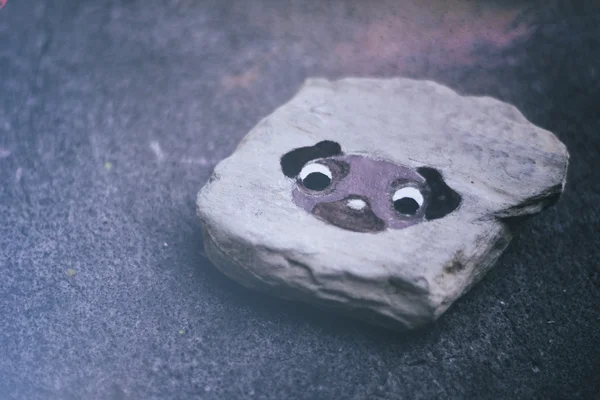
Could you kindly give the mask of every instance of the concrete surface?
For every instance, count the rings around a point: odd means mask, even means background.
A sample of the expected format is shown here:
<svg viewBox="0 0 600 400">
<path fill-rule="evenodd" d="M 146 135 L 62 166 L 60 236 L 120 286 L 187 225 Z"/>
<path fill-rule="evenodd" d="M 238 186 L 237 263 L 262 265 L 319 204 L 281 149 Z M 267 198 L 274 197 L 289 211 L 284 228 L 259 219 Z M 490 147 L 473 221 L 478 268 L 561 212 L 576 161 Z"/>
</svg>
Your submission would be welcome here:
<svg viewBox="0 0 600 400">
<path fill-rule="evenodd" d="M 525 2 L 409 1 L 337 2 L 142 0 L 121 1 L 61 0 L 8 0 L 0 11 L 0 399 L 393 399 L 448 398 L 545 399 L 594 398 L 600 391 L 600 289 L 598 228 L 600 216 L 600 120 L 597 116 L 600 17 L 592 2 L 574 1 L 579 9 L 553 4 L 522 15 Z M 464 93 L 492 95 L 517 105 L 529 119 L 558 135 L 572 153 L 566 194 L 557 206 L 528 223 L 491 274 L 429 329 L 402 335 L 247 291 L 221 275 L 205 259 L 193 200 L 216 162 L 226 156 L 256 122 L 286 100 L 311 75 L 409 76 L 435 79 Z"/>
</svg>

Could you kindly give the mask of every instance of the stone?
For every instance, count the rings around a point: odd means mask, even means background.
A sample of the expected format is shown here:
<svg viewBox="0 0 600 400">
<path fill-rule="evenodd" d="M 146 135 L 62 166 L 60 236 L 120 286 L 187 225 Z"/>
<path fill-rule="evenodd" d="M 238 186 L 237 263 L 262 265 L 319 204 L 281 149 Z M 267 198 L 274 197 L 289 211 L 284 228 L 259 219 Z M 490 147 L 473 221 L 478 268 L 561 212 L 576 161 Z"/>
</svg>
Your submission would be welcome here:
<svg viewBox="0 0 600 400">
<path fill-rule="evenodd" d="M 196 211 L 201 221 L 207 255 L 218 269 L 243 285 L 282 298 L 308 302 L 373 323 L 401 330 L 415 328 L 434 321 L 492 267 L 513 237 L 514 225 L 556 203 L 564 189 L 568 160 L 567 148 L 551 133 L 529 122 L 514 106 L 489 97 L 463 96 L 438 83 L 399 78 L 391 79 L 349 78 L 333 81 L 315 78 L 307 80 L 296 95 L 256 125 L 230 156 L 217 165 L 211 178 L 198 194 Z"/>
</svg>

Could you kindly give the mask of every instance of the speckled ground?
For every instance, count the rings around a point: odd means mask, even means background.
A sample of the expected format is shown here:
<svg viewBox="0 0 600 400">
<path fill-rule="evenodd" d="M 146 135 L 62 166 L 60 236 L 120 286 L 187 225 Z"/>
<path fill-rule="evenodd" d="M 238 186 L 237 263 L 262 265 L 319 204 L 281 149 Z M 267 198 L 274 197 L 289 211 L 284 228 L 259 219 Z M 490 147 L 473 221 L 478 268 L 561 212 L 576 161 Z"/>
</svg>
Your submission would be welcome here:
<svg viewBox="0 0 600 400">
<path fill-rule="evenodd" d="M 600 245 L 597 229 L 600 225 L 600 118 L 596 116 L 600 95 L 600 8 L 590 1 L 532 3 L 523 1 L 270 1 L 129 0 L 123 1 L 59 0 L 7 0 L 0 13 L 0 399 L 412 399 L 447 398 L 542 399 L 597 398 L 600 388 Z M 250 127 L 293 94 L 306 76 L 404 76 L 434 79 L 465 93 L 492 95 L 516 104 L 532 121 L 556 133 L 568 145 L 572 162 L 565 196 L 557 206 L 528 223 L 492 273 L 433 326 L 418 332 L 402 335 L 247 291 L 220 275 L 205 259 L 194 207 L 195 195 L 216 163 L 231 152 Z"/>
</svg>

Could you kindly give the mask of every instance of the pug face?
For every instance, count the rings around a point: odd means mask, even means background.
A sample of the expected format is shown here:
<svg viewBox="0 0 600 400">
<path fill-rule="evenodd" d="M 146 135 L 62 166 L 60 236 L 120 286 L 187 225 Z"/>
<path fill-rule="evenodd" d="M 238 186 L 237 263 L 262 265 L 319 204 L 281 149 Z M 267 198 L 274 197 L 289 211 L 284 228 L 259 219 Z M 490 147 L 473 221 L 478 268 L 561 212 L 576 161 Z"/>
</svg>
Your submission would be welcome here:
<svg viewBox="0 0 600 400">
<path fill-rule="evenodd" d="M 379 232 L 389 229 L 402 229 L 429 220 L 441 218 L 455 210 L 460 204 L 461 196 L 445 184 L 439 171 L 428 167 L 422 167 L 415 170 L 399 164 L 358 155 L 347 155 L 343 153 L 339 144 L 332 141 L 322 141 L 313 146 L 294 149 L 281 158 L 282 171 L 289 178 L 294 179 L 296 184 L 291 195 L 295 204 L 321 220 L 344 229 L 357 232 Z"/>
</svg>

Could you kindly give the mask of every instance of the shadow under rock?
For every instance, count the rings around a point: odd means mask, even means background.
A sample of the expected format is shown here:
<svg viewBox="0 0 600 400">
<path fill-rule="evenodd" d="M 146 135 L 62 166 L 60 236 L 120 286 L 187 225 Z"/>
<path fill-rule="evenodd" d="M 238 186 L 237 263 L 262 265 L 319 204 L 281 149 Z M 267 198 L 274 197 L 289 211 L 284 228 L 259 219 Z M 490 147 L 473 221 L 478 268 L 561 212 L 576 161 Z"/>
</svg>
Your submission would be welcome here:
<svg viewBox="0 0 600 400">
<path fill-rule="evenodd" d="M 196 266 L 196 270 L 201 273 L 195 278 L 203 280 L 205 284 L 219 289 L 218 296 L 223 296 L 222 301 L 231 302 L 240 307 L 249 308 L 254 315 L 251 317 L 264 319 L 276 324 L 310 326 L 328 335 L 341 336 L 359 336 L 370 341 L 400 344 L 415 344 L 420 341 L 425 341 L 438 334 L 441 327 L 446 322 L 429 324 L 418 329 L 407 331 L 399 331 L 371 324 L 322 308 L 301 302 L 282 299 L 247 288 L 229 278 L 218 270 L 206 256 L 204 252 L 203 239 L 200 227 L 198 227 L 189 238 L 191 246 L 201 257 L 201 262 Z"/>
</svg>

